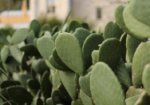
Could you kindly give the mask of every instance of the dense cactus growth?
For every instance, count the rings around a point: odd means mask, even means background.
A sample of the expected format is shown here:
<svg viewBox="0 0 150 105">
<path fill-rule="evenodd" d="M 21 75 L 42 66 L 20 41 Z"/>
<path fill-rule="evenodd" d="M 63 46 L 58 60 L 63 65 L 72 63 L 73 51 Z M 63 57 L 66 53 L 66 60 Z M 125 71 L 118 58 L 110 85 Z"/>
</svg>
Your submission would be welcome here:
<svg viewBox="0 0 150 105">
<path fill-rule="evenodd" d="M 87 23 L 82 23 L 75 21 L 66 22 L 61 28 L 55 27 L 53 29 L 47 24 L 43 26 L 36 20 L 33 20 L 30 25 L 29 29 L 22 29 L 16 30 L 12 36 L 5 36 L 5 42 L 1 43 L 0 58 L 0 104 L 3 105 L 150 105 L 150 40 L 149 42 L 150 34 L 150 26 L 149 17 L 150 13 L 149 9 L 150 5 L 150 0 L 130 0 L 128 4 L 119 6 L 116 10 L 115 15 L 115 22 L 110 21 L 106 26 L 103 33 L 92 30 Z"/>
</svg>

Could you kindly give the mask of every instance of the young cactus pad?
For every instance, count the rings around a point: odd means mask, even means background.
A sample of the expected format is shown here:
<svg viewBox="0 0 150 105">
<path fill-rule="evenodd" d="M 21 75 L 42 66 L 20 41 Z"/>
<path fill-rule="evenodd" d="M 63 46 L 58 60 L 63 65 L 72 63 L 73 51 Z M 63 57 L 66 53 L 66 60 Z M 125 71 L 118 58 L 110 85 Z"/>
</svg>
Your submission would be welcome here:
<svg viewBox="0 0 150 105">
<path fill-rule="evenodd" d="M 150 37 L 150 27 L 149 16 L 150 12 L 149 8 L 150 4 L 149 0 L 143 0 L 145 1 L 137 0 L 130 0 L 129 6 L 128 4 L 124 10 L 123 15 L 123 16 L 125 24 L 128 30 L 137 38 L 143 40 Z"/>
<path fill-rule="evenodd" d="M 142 85 L 142 75 L 145 65 L 150 63 L 150 59 L 149 55 L 150 57 L 150 51 L 149 53 L 150 49 L 150 42 L 148 41 L 149 42 L 144 42 L 139 45 L 134 55 L 132 65 L 132 78 L 134 86 L 138 87 Z"/>
<path fill-rule="evenodd" d="M 77 85 L 76 74 L 74 73 L 69 72 L 65 72 L 59 71 L 59 75 L 62 82 L 65 88 L 72 99 L 76 99 L 77 91 L 76 87 Z"/>
<path fill-rule="evenodd" d="M 9 46 L 5 45 L 6 46 L 2 46 L 4 47 L 2 48 L 0 53 L 1 59 L 2 62 L 5 63 L 10 53 Z"/>
<path fill-rule="evenodd" d="M 115 75 L 108 65 L 102 62 L 98 62 L 93 68 L 93 70 L 91 72 L 90 82 L 90 86 L 92 97 L 92 98 L 94 101 L 95 105 L 125 105 L 125 101 L 124 98 L 125 98 L 123 94 L 123 91 L 120 84 Z"/>
<path fill-rule="evenodd" d="M 12 34 L 11 43 L 14 44 L 18 44 L 25 40 L 28 35 L 29 35 L 29 30 L 25 28 L 21 28 L 23 29 L 20 29 L 14 32 L 13 36 Z"/>
<path fill-rule="evenodd" d="M 85 66 L 87 69 L 90 65 L 91 67 L 92 62 L 92 58 L 91 54 L 92 56 L 92 51 L 95 50 L 96 50 L 100 47 L 98 45 L 102 43 L 103 39 L 102 36 L 94 33 L 94 34 L 89 35 L 85 40 L 82 48 L 83 56 L 85 62 Z"/>
<path fill-rule="evenodd" d="M 41 37 L 37 40 L 37 47 L 40 53 L 43 57 L 44 59 L 48 59 L 52 53 L 54 47 L 54 43 L 52 39 L 51 40 L 51 36 L 45 35 Z"/>
<path fill-rule="evenodd" d="M 79 84 L 81 89 L 86 95 L 91 96 L 90 87 L 90 71 L 88 74 L 84 76 L 80 76 L 79 80 Z"/>
<path fill-rule="evenodd" d="M 80 97 L 83 104 L 84 105 L 93 105 L 92 98 L 87 95 L 81 90 L 80 91 L 79 97 Z"/>
<path fill-rule="evenodd" d="M 121 6 L 118 6 L 115 12 L 115 16 L 116 24 L 125 31 L 126 29 L 125 24 L 123 18 L 123 12 L 125 7 L 123 5 L 119 5 Z"/>
<path fill-rule="evenodd" d="M 60 34 L 57 38 L 55 43 L 56 47 L 56 50 L 58 54 L 58 55 L 61 59 L 70 69 L 76 73 L 81 74 L 83 73 L 84 69 L 84 64 L 82 54 L 81 48 L 79 42 L 76 37 L 71 34 L 67 33 L 64 33 Z"/>
<path fill-rule="evenodd" d="M 85 39 L 90 35 L 90 32 L 87 30 L 83 28 L 77 28 L 74 33 L 75 36 L 79 41 L 81 48 L 83 44 Z"/>
<path fill-rule="evenodd" d="M 103 42 L 101 45 L 99 52 L 99 61 L 105 62 L 107 64 L 113 69 L 118 65 L 120 60 L 121 54 L 121 45 L 120 41 L 114 38 L 109 38 L 111 39 L 108 39 L 104 41 Z"/>
<path fill-rule="evenodd" d="M 49 61 L 50 61 L 50 63 L 55 69 L 65 71 L 69 71 L 70 70 L 62 61 L 58 55 L 56 51 L 56 49 L 54 49 Z"/>
<path fill-rule="evenodd" d="M 23 56 L 23 52 L 21 52 L 17 46 L 14 45 L 9 47 L 10 51 L 10 52 L 13 57 L 17 62 L 21 63 Z"/>
<path fill-rule="evenodd" d="M 142 79 L 143 84 L 146 91 L 150 96 L 150 64 L 149 64 L 145 66 L 144 69 Z"/>
<path fill-rule="evenodd" d="M 39 22 L 40 21 L 35 20 L 32 20 L 31 24 L 30 22 L 30 30 L 34 30 L 33 31 L 36 37 L 37 35 L 38 37 L 39 31 L 40 33 L 41 26 Z"/>
<path fill-rule="evenodd" d="M 141 42 L 141 41 L 129 35 L 127 35 L 126 42 L 126 46 L 128 55 L 130 62 L 132 62 L 134 54 L 138 46 Z"/>
<path fill-rule="evenodd" d="M 134 105 L 135 103 L 138 99 L 140 95 L 135 95 L 137 96 L 133 96 L 126 99 L 126 105 Z"/>
<path fill-rule="evenodd" d="M 121 36 L 123 32 L 121 28 L 115 23 L 111 22 L 109 22 L 106 26 L 104 32 L 104 36 L 103 34 L 104 39 L 111 38 L 113 37 L 119 39 Z"/>
</svg>

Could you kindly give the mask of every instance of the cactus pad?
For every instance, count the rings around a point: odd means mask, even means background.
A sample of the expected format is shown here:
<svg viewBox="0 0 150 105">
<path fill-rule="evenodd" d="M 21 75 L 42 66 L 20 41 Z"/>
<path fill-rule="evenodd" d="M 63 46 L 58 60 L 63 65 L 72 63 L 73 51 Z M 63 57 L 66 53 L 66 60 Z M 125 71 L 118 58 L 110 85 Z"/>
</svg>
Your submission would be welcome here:
<svg viewBox="0 0 150 105">
<path fill-rule="evenodd" d="M 57 38 L 55 43 L 56 45 L 56 50 L 58 54 L 58 55 L 61 59 L 67 66 L 68 67 L 76 73 L 81 74 L 83 73 L 84 69 L 84 64 L 83 60 L 82 53 L 79 42 L 78 41 L 75 36 L 71 35 L 73 34 L 66 33 L 62 33 L 64 34 L 60 34 Z"/>
<path fill-rule="evenodd" d="M 150 54 L 149 50 L 150 52 L 150 43 L 149 41 L 147 42 L 142 42 L 138 47 L 134 55 L 132 65 L 132 78 L 134 86 L 137 86 L 138 87 L 142 85 L 142 75 L 145 65 L 150 63 L 150 57 L 149 59 Z"/>
<path fill-rule="evenodd" d="M 100 62 L 96 64 L 95 63 L 95 67 L 94 65 L 92 72 L 91 70 L 90 85 L 90 86 L 92 97 L 92 98 L 94 101 L 95 105 L 125 105 L 123 91 L 120 84 L 115 75 L 112 71 L 107 64 Z"/>
</svg>

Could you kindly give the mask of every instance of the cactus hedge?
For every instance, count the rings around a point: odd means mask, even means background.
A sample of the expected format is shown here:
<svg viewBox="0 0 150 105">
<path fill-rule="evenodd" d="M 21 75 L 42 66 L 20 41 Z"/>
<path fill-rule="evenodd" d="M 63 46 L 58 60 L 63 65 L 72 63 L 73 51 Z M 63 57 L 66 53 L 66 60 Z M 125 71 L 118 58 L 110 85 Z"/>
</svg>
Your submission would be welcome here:
<svg viewBox="0 0 150 105">
<path fill-rule="evenodd" d="M 127 4 L 118 6 L 115 13 L 115 21 L 110 21 L 105 27 L 104 32 L 99 32 L 94 30 L 86 23 L 81 23 L 77 21 L 66 21 L 61 27 L 57 26 L 53 28 L 48 24 L 42 25 L 36 20 L 32 21 L 29 28 L 24 28 L 16 30 L 12 35 L 0 35 L 5 40 L 1 41 L 0 56 L 0 105 L 150 105 L 150 28 L 150 24 L 149 20 L 150 10 L 149 11 L 150 4 L 150 0 L 130 0 Z"/>
</svg>

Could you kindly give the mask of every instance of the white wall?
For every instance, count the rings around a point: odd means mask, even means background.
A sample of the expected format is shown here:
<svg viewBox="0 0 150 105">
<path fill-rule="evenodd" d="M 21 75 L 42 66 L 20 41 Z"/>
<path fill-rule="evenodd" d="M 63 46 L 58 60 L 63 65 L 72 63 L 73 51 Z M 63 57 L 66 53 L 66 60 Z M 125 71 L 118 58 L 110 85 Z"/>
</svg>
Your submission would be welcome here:
<svg viewBox="0 0 150 105">
<path fill-rule="evenodd" d="M 37 5 L 38 7 L 39 0 L 30 0 L 30 7 L 29 5 L 30 11 L 30 18 L 31 20 L 36 18 L 38 14 L 38 10 Z"/>
<path fill-rule="evenodd" d="M 128 1 L 126 0 L 73 0 L 72 5 L 72 7 L 74 15 L 75 16 L 83 18 L 83 19 L 89 21 L 87 22 L 91 22 L 95 24 L 97 24 L 95 25 L 103 28 L 106 24 L 109 21 L 114 20 L 114 13 L 116 8 L 120 3 L 121 5 L 123 1 Z M 102 18 L 101 19 L 97 19 L 96 12 L 96 8 L 97 8 L 100 7 L 101 9 L 102 14 Z"/>
<path fill-rule="evenodd" d="M 64 20 L 68 14 L 71 9 L 75 17 L 80 17 L 89 22 L 96 24 L 96 26 L 102 27 L 103 28 L 106 24 L 109 21 L 114 20 L 114 14 L 115 10 L 118 5 L 122 4 L 122 2 L 127 1 L 129 0 L 53 0 L 53 2 L 50 2 L 55 4 L 48 4 L 48 0 L 30 0 L 31 6 L 31 19 L 38 18 L 36 17 L 43 16 L 45 14 L 51 17 L 57 17 L 59 19 Z M 96 8 L 97 8 L 100 7 L 101 9 L 102 14 L 102 18 L 101 19 L 97 19 L 96 12 Z M 47 13 L 48 7 L 48 5 L 54 5 L 55 7 L 55 12 L 53 13 Z"/>
<path fill-rule="evenodd" d="M 70 1 L 71 0 L 55 0 L 55 9 L 56 7 L 55 16 L 59 17 L 58 18 L 58 19 L 64 20 L 68 14 L 70 10 L 70 3 L 69 5 Z"/>
<path fill-rule="evenodd" d="M 39 10 L 40 12 L 40 16 L 42 14 L 46 14 L 47 12 L 48 4 L 48 0 L 39 0 L 39 7 L 37 7 Z"/>
<path fill-rule="evenodd" d="M 103 27 L 101 28 L 105 27 L 106 24 L 110 21 L 114 21 L 115 20 L 115 16 L 113 15 L 115 15 L 115 11 L 118 6 L 122 4 L 125 4 L 127 2 L 124 2 L 129 0 L 101 0 L 100 7 L 102 7 L 102 13 L 103 11 L 102 15 L 103 15 L 101 20 L 98 22 L 98 26 Z"/>
<path fill-rule="evenodd" d="M 47 9 L 48 1 L 46 0 L 30 0 L 30 16 L 31 20 L 34 19 L 38 18 L 38 17 L 46 14 L 47 13 Z"/>
</svg>

